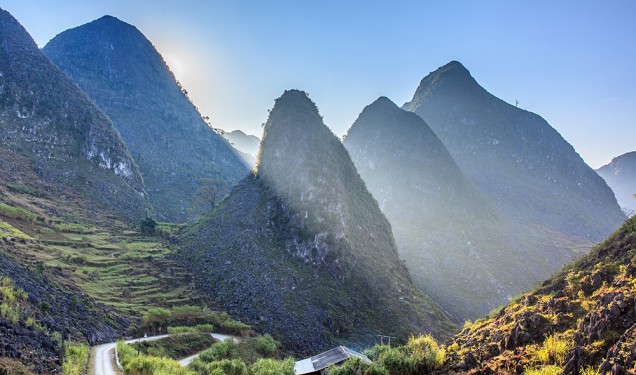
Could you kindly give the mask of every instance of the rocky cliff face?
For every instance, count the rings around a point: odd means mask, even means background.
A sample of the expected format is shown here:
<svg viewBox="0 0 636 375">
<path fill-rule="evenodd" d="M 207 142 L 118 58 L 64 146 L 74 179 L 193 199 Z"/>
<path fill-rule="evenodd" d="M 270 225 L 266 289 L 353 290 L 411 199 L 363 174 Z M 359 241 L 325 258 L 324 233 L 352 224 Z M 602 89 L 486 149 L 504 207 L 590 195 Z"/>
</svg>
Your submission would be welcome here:
<svg viewBox="0 0 636 375">
<path fill-rule="evenodd" d="M 598 169 L 597 172 L 607 183 L 613 190 L 620 205 L 627 214 L 632 215 L 636 212 L 636 199 L 633 194 L 636 194 L 636 152 L 630 152 L 614 158 L 610 163 Z"/>
<path fill-rule="evenodd" d="M 546 371 L 550 369 L 550 373 L 579 374 L 585 370 L 605 374 L 625 374 L 632 370 L 636 364 L 634 354 L 634 328 L 636 324 L 636 308 L 634 280 L 636 272 L 636 218 L 632 217 L 616 232 L 603 243 L 594 248 L 591 252 L 543 283 L 537 290 L 523 295 L 491 317 L 479 320 L 456 336 L 450 346 L 450 361 L 446 370 L 473 374 L 520 373 L 533 369 Z"/>
<path fill-rule="evenodd" d="M 189 229 L 182 242 L 180 257 L 195 270 L 200 284 L 225 310 L 278 336 L 298 352 L 314 352 L 324 349 L 336 340 L 356 345 L 373 342 L 374 335 L 381 331 L 405 339 L 409 332 L 427 331 L 443 337 L 452 330 L 453 325 L 439 308 L 415 288 L 404 266 L 399 260 L 389 224 L 357 173 L 344 147 L 324 124 L 313 102 L 301 91 L 289 90 L 278 99 L 266 123 L 257 172 L 244 180 L 211 212 Z"/>
<path fill-rule="evenodd" d="M 138 164 L 144 179 L 151 203 L 160 219 L 180 222 L 190 218 L 197 189 L 211 179 L 224 180 L 225 184 L 231 186 L 247 174 L 248 168 L 228 142 L 210 128 L 187 97 L 187 91 L 180 86 L 158 52 L 138 29 L 111 16 L 105 16 L 95 21 L 61 33 L 49 42 L 43 49 L 44 53 L 63 71 L 71 77 L 111 119 L 122 136 Z"/>
<path fill-rule="evenodd" d="M 0 166 L 3 170 L 3 179 L 11 178 L 13 173 L 30 173 L 41 180 L 61 187 L 124 217 L 133 220 L 140 218 L 147 207 L 142 179 L 134 162 L 122 140 L 110 121 L 81 91 L 75 84 L 52 64 L 40 51 L 24 28 L 6 11 L 0 9 L 0 149 L 4 157 Z"/>
<path fill-rule="evenodd" d="M 522 274 L 518 270 L 534 260 L 521 246 L 515 245 L 509 233 L 515 232 L 515 226 L 504 219 L 493 202 L 471 185 L 442 143 L 425 121 L 415 114 L 401 109 L 387 98 L 380 98 L 363 110 L 346 135 L 344 142 L 361 176 L 391 223 L 401 257 L 405 262 L 417 286 L 427 293 L 458 321 L 462 322 L 485 314 L 508 301 L 507 297 L 517 294 L 531 283 L 532 274 Z"/>
</svg>

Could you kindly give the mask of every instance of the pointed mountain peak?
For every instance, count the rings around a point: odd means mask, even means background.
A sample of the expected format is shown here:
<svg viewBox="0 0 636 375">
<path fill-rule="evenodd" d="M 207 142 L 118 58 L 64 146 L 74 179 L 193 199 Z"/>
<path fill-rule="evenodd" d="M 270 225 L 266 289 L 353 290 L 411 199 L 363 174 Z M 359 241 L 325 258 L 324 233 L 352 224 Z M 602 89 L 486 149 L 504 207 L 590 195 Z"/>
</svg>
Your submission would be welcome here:
<svg viewBox="0 0 636 375">
<path fill-rule="evenodd" d="M 275 100 L 275 105 L 271 112 L 278 111 L 286 111 L 291 110 L 295 112 L 301 110 L 306 111 L 313 114 L 318 115 L 318 110 L 315 104 L 308 96 L 306 92 L 300 90 L 294 89 L 286 90 L 279 98 Z"/>
<path fill-rule="evenodd" d="M 105 15 L 101 17 L 82 26 L 92 25 L 91 26 L 107 28 L 116 27 L 124 27 L 137 29 L 132 25 L 123 21 L 116 17 L 109 15 Z"/>
<path fill-rule="evenodd" d="M 315 104 L 304 91 L 294 89 L 284 91 L 282 96 L 275 100 L 275 104 L 272 110 L 265 126 L 264 139 L 268 139 L 268 134 L 270 134 L 278 128 L 290 129 L 288 131 L 296 131 L 302 128 L 304 132 L 319 127 L 325 127 Z"/>
<path fill-rule="evenodd" d="M 434 92 L 441 93 L 444 95 L 470 95 L 485 94 L 490 95 L 474 78 L 469 71 L 459 61 L 452 61 L 430 73 L 422 79 L 411 101 L 406 103 L 403 108 L 416 113 L 418 107 L 424 102 L 428 100 Z"/>
<path fill-rule="evenodd" d="M 360 125 L 364 128 L 365 127 L 378 126 L 391 128 L 396 127 L 402 127 L 408 124 L 418 126 L 428 127 L 422 119 L 414 113 L 404 110 L 399 107 L 392 101 L 386 97 L 382 96 L 364 108 L 358 118 L 350 129 L 349 133 Z M 346 139 L 349 135 L 347 133 Z"/>
<path fill-rule="evenodd" d="M 364 108 L 367 109 L 374 109 L 395 110 L 400 108 L 392 101 L 388 98 L 384 96 L 381 96 L 372 103 L 366 107 Z"/>
</svg>

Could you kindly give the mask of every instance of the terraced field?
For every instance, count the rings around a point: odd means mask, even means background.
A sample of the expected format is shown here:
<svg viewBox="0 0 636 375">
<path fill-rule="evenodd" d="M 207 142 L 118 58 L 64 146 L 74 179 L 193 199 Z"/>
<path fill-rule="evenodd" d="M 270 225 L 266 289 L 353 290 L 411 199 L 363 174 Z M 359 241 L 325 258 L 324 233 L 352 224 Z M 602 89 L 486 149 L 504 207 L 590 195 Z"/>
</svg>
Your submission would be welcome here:
<svg viewBox="0 0 636 375">
<path fill-rule="evenodd" d="M 24 233 L 26 237 L 3 235 L 7 251 L 23 262 L 45 273 L 66 288 L 84 293 L 100 302 L 113 307 L 121 313 L 130 316 L 137 316 L 150 307 L 184 304 L 199 304 L 201 297 L 195 293 L 188 274 L 168 257 L 172 251 L 169 238 L 151 235 L 143 235 L 124 223 L 109 221 L 108 227 L 63 221 L 56 217 L 43 216 L 38 212 L 29 211 L 27 205 L 25 211 L 34 214 L 10 217 L 0 212 L 0 222 L 14 233 Z M 7 228 L 3 233 L 11 233 Z"/>
</svg>

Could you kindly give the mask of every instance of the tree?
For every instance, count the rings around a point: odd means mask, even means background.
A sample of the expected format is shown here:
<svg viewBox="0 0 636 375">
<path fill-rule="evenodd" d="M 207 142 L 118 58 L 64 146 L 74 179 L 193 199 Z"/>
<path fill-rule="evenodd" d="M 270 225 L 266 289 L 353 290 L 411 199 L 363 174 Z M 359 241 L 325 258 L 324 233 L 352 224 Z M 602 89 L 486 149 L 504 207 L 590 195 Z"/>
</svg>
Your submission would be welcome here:
<svg viewBox="0 0 636 375">
<path fill-rule="evenodd" d="M 210 179 L 199 179 L 199 186 L 195 193 L 193 205 L 195 209 L 202 208 L 206 209 L 213 208 L 217 201 L 217 199 L 227 193 L 228 187 L 227 182 L 223 179 L 218 178 Z"/>
</svg>

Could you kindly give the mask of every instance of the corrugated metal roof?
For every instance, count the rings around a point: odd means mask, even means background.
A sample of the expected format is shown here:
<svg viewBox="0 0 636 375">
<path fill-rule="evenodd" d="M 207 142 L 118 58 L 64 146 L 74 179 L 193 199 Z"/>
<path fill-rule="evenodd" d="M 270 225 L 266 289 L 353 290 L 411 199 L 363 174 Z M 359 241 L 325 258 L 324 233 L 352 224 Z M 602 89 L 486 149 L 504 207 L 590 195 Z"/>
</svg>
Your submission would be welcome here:
<svg viewBox="0 0 636 375">
<path fill-rule="evenodd" d="M 295 367 L 295 371 L 296 375 L 306 374 L 322 370 L 332 365 L 337 364 L 353 357 L 357 357 L 367 362 L 371 362 L 368 357 L 343 346 L 339 346 L 337 347 L 309 358 L 296 362 Z"/>
</svg>

